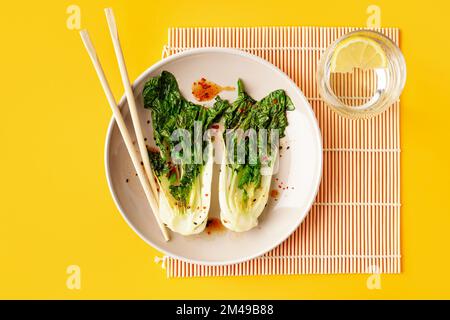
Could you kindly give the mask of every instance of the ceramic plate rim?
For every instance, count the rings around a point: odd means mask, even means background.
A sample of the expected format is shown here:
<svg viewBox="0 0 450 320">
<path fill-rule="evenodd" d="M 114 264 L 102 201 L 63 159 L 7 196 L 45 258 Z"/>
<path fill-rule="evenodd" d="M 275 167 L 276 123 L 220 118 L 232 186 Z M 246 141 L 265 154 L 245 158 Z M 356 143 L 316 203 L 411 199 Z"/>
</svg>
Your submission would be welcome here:
<svg viewBox="0 0 450 320">
<path fill-rule="evenodd" d="M 316 176 L 316 181 L 314 181 L 314 192 L 311 192 L 311 197 L 298 223 L 292 227 L 283 239 L 274 242 L 274 244 L 252 255 L 246 257 L 228 261 L 203 261 L 184 257 L 171 253 L 152 242 L 143 235 L 131 222 L 128 218 L 119 202 L 115 191 L 112 186 L 111 175 L 111 171 L 109 165 L 109 148 L 111 140 L 112 132 L 115 122 L 114 116 L 112 116 L 107 129 L 104 151 L 105 171 L 108 187 L 114 202 L 122 217 L 133 231 L 146 243 L 169 257 L 189 263 L 213 266 L 217 266 L 230 265 L 245 262 L 263 255 L 276 247 L 286 240 L 303 222 L 312 206 L 318 192 L 323 172 L 323 152 L 321 132 L 318 125 L 317 120 L 309 102 L 304 95 L 300 88 L 294 83 L 292 79 L 288 76 L 280 69 L 271 63 L 255 55 L 237 49 L 214 47 L 206 47 L 202 48 L 189 49 L 175 54 L 160 60 L 145 70 L 132 84 L 134 90 L 135 84 L 139 83 L 155 70 L 168 63 L 174 60 L 193 55 L 203 53 L 227 53 L 245 57 L 256 61 L 271 69 L 282 77 L 288 82 L 291 83 L 307 107 L 307 111 L 309 115 L 314 121 L 313 129 L 315 131 L 316 142 L 319 148 L 318 167 L 320 172 Z M 123 105 L 127 99 L 124 93 L 117 106 Z"/>
</svg>

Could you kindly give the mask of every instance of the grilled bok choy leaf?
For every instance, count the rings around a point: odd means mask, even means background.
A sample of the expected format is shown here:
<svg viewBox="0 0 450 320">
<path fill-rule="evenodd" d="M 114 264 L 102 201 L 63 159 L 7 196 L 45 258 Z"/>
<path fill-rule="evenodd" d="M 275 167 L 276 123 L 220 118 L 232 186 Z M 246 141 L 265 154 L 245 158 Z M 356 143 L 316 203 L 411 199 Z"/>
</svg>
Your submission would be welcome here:
<svg viewBox="0 0 450 320">
<path fill-rule="evenodd" d="M 224 115 L 224 124 L 225 130 L 223 137 L 225 144 L 219 182 L 219 199 L 221 211 L 221 220 L 225 227 L 237 232 L 241 232 L 249 230 L 257 225 L 258 218 L 264 209 L 268 200 L 272 175 L 278 158 L 278 138 L 282 138 L 288 124 L 286 111 L 295 109 L 292 102 L 283 90 L 276 90 L 261 100 L 257 102 L 244 91 L 243 82 L 238 80 L 238 99 L 228 107 Z M 239 161 L 239 145 L 245 152 L 245 157 Z M 262 135 L 263 129 L 267 129 L 266 136 Z M 251 137 L 251 128 L 254 133 L 252 141 Z"/>
<path fill-rule="evenodd" d="M 207 147 L 206 157 L 201 154 L 199 159 L 194 143 L 189 144 L 188 148 L 183 149 L 174 155 L 173 150 L 180 143 L 172 141 L 171 136 L 177 130 L 181 129 L 188 133 L 186 137 L 192 141 L 196 132 L 193 127 L 200 125 L 200 132 L 204 132 L 215 122 L 220 119 L 227 106 L 225 103 L 216 103 L 213 108 L 206 108 L 188 101 L 181 96 L 176 79 L 171 73 L 163 71 L 160 76 L 153 77 L 145 85 L 143 90 L 144 106 L 151 110 L 154 140 L 159 150 L 149 151 L 152 168 L 160 188 L 159 200 L 161 220 L 173 231 L 185 235 L 195 234 L 204 230 L 207 220 L 211 197 L 210 193 L 213 163 L 211 140 L 204 141 L 200 135 L 201 149 Z"/>
</svg>

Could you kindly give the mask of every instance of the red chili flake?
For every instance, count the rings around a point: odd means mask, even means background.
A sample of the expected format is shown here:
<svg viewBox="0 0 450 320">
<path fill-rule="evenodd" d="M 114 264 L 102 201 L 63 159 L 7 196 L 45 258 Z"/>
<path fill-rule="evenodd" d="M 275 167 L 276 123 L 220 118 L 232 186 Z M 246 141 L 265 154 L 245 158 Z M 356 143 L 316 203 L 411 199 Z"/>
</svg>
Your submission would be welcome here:
<svg viewBox="0 0 450 320">
<path fill-rule="evenodd" d="M 205 194 L 205 196 L 208 196 L 208 194 Z"/>
<path fill-rule="evenodd" d="M 277 104 L 278 102 L 277 98 L 276 100 L 275 98 L 273 101 L 274 104 Z"/>
<path fill-rule="evenodd" d="M 219 125 L 218 124 L 214 124 L 210 127 L 214 129 L 219 129 Z"/>
<path fill-rule="evenodd" d="M 203 209 L 206 209 L 206 206 L 203 206 Z"/>
<path fill-rule="evenodd" d="M 280 188 L 282 188 L 282 186 L 280 185 L 277 186 Z"/>
<path fill-rule="evenodd" d="M 277 181 L 280 179 L 276 178 L 274 179 Z"/>
</svg>

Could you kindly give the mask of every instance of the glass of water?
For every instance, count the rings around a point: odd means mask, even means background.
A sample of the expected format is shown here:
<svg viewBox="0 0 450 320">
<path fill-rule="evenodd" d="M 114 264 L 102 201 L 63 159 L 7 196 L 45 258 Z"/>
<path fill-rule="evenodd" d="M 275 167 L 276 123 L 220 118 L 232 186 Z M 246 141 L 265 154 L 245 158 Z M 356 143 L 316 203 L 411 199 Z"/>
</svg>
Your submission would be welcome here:
<svg viewBox="0 0 450 320">
<path fill-rule="evenodd" d="M 323 54 L 318 65 L 317 78 L 319 92 L 323 100 L 334 110 L 339 114 L 346 117 L 355 119 L 368 118 L 381 113 L 398 100 L 406 81 L 406 67 L 404 58 L 399 48 L 389 38 L 378 32 L 369 30 L 362 30 L 348 33 L 331 44 Z"/>
</svg>

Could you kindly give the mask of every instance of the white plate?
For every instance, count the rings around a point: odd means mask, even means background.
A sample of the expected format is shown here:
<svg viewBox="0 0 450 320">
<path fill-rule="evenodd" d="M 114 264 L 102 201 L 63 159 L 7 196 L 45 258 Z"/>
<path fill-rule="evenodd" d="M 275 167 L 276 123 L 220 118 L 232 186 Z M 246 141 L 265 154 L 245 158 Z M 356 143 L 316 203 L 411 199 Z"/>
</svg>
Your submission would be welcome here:
<svg viewBox="0 0 450 320">
<path fill-rule="evenodd" d="M 322 151 L 320 131 L 310 105 L 300 90 L 283 72 L 263 59 L 238 50 L 215 48 L 204 48 L 191 50 L 174 55 L 157 63 L 144 72 L 135 82 L 135 94 L 145 136 L 149 142 L 153 140 L 150 125 L 146 123 L 150 118 L 150 111 L 144 109 L 141 94 L 143 86 L 148 79 L 166 70 L 174 74 L 184 97 L 195 102 L 191 92 L 191 84 L 202 77 L 222 85 L 235 85 L 238 78 L 243 79 L 247 92 L 254 98 L 259 100 L 272 91 L 280 88 L 285 90 L 295 104 L 295 111 L 288 112 L 289 125 L 282 146 L 279 170 L 273 179 L 271 189 L 276 189 L 280 191 L 279 200 L 270 199 L 268 205 L 260 218 L 258 227 L 242 234 L 223 230 L 186 237 L 171 232 L 171 241 L 164 242 L 137 178 L 116 123 L 112 119 L 108 129 L 105 150 L 105 160 L 108 183 L 116 205 L 129 225 L 141 238 L 154 247 L 170 256 L 190 262 L 212 265 L 221 265 L 242 262 L 260 256 L 278 245 L 296 230 L 310 209 L 319 187 L 322 169 Z M 218 178 L 218 165 L 215 165 L 215 172 L 213 180 L 210 217 L 218 217 L 220 213 L 217 190 Z M 124 96 L 119 103 L 127 125 L 131 132 L 133 127 Z M 236 98 L 236 92 L 224 92 L 221 96 L 232 101 Z M 278 186 L 281 182 L 290 189 L 282 191 Z"/>
</svg>

